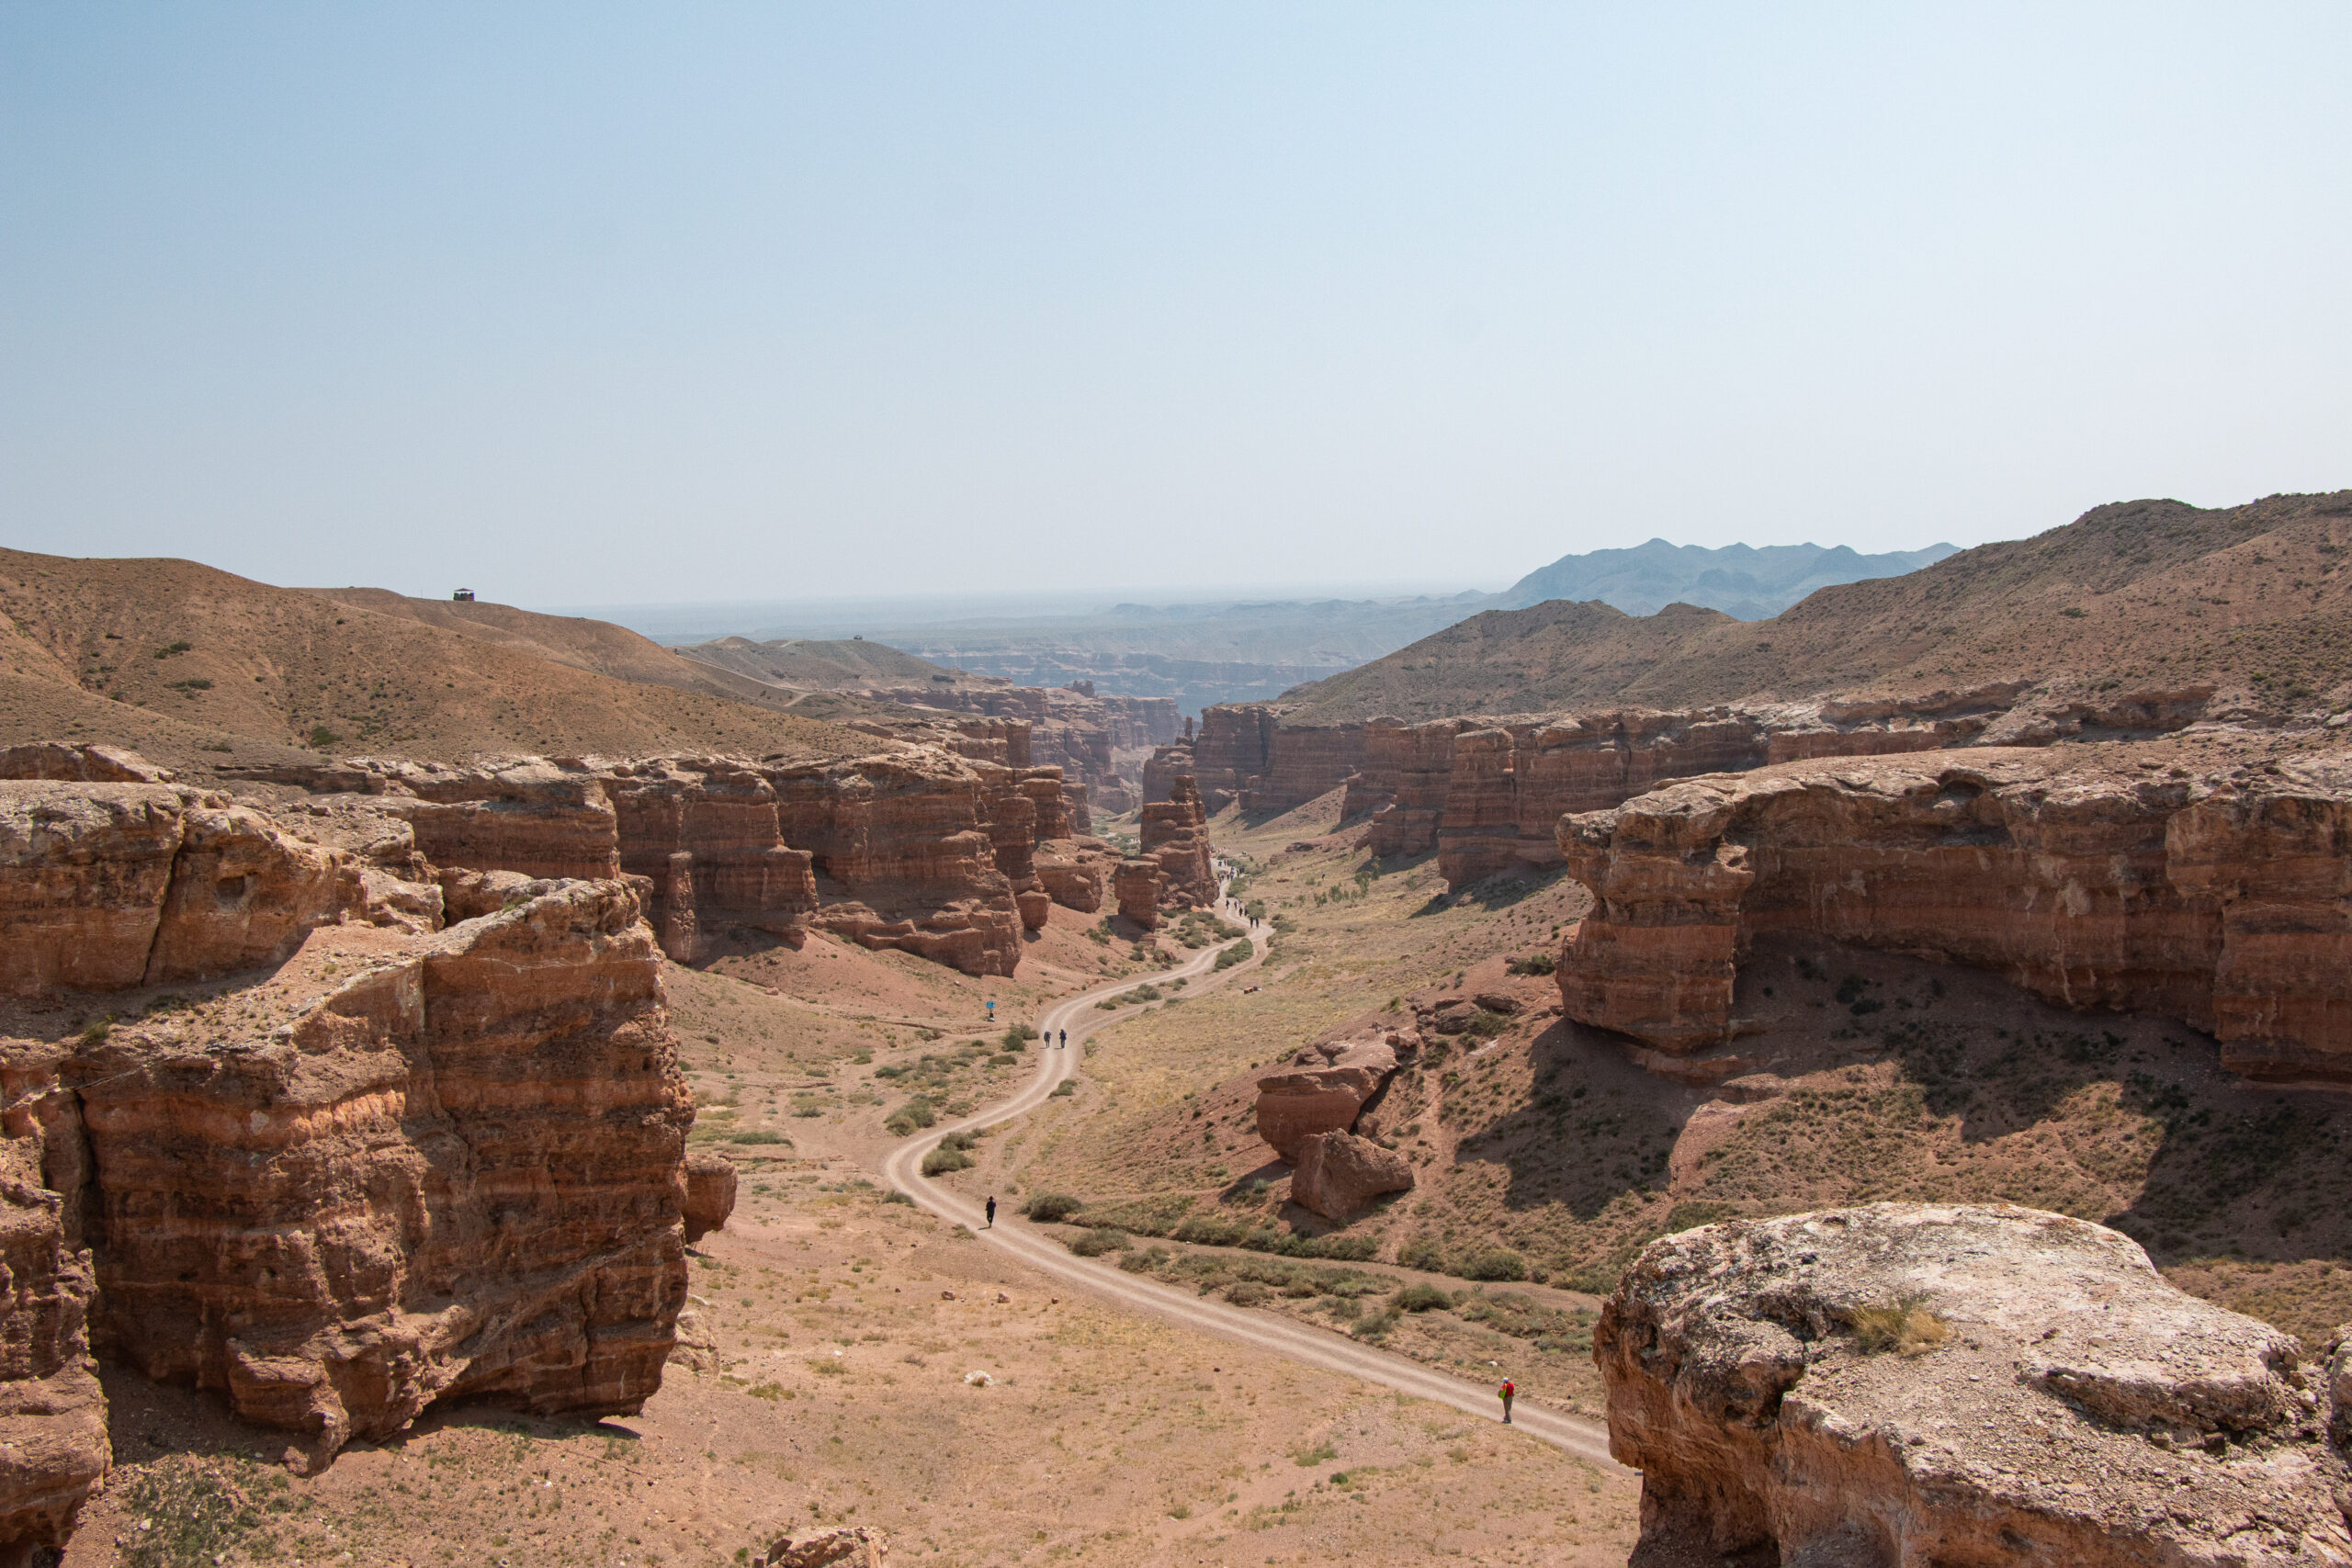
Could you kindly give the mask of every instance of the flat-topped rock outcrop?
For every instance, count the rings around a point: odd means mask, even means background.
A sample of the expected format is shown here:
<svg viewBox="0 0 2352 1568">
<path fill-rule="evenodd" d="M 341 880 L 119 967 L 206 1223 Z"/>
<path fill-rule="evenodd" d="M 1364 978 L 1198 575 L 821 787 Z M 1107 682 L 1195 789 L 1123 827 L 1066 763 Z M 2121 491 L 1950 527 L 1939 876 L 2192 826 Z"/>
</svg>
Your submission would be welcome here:
<svg viewBox="0 0 2352 1568">
<path fill-rule="evenodd" d="M 1566 935 L 1556 975 L 1566 1016 L 1629 1034 L 1672 1055 L 1697 1052 L 1735 1035 L 1734 983 L 1742 953 L 1758 932 L 1796 932 L 1984 966 L 2051 1000 L 2174 1016 L 2218 1037 L 2225 1066 L 2277 1083 L 2352 1081 L 2352 757 L 2338 753 L 2193 775 L 2155 757 L 2112 768 L 2058 751 L 1984 750 L 1967 755 L 1809 762 L 1674 784 L 1611 809 L 1562 818 L 1557 840 L 1569 871 L 1593 891 L 1595 908 Z"/>
<path fill-rule="evenodd" d="M 0 1548 L 55 1544 L 108 1462 L 104 1402 L 89 1356 L 130 1363 L 150 1377 L 215 1390 L 242 1419 L 288 1432 L 297 1463 L 321 1463 L 354 1437 L 391 1433 L 439 1398 L 492 1394 L 539 1411 L 632 1412 L 657 1388 L 684 1292 L 683 1223 L 722 1224 L 730 1193 L 684 1155 L 693 1111 L 661 992 L 661 956 L 635 881 L 470 873 L 449 881 L 480 913 L 445 925 L 441 872 L 415 851 L 408 824 L 343 795 L 265 811 L 174 784 L 0 780 Z M 125 994 L 120 1021 L 83 1027 L 90 998 Z"/>
<path fill-rule="evenodd" d="M 1652 1243 L 1626 1273 L 1596 1324 L 1593 1353 L 1606 1386 L 1611 1453 L 1644 1474 L 1638 1564 L 1833 1563 L 1859 1568 L 1919 1563 L 2335 1565 L 2352 1560 L 2343 1502 L 2351 1474 L 2329 1428 L 2344 1413 L 2322 1367 L 2285 1333 L 2174 1289 L 2130 1239 L 2083 1220 L 2007 1206 L 1881 1204 L 1701 1227 Z"/>
</svg>

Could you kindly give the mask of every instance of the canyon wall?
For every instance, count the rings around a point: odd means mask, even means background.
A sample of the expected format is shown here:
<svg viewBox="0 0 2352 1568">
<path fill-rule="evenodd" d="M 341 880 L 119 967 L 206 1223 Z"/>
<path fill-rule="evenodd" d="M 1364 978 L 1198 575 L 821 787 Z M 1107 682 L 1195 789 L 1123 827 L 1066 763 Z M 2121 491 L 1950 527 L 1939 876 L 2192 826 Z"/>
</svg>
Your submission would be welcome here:
<svg viewBox="0 0 2352 1568">
<path fill-rule="evenodd" d="M 629 761 L 531 759 L 469 769 L 368 759 L 251 773 L 259 780 L 365 799 L 370 810 L 413 825 L 420 852 L 446 873 L 508 873 L 526 878 L 626 874 L 644 879 L 649 913 L 666 952 L 683 963 L 706 955 L 732 935 L 763 933 L 795 944 L 813 926 L 876 948 L 901 949 L 976 975 L 1011 975 L 1019 963 L 1023 922 L 1042 922 L 1049 898 L 1020 898 L 1042 891 L 1028 860 L 1037 838 L 1071 838 L 1088 827 L 1086 793 L 1054 765 L 1016 767 L 913 746 L 868 757 L 786 765 L 691 755 Z"/>
<path fill-rule="evenodd" d="M 2079 753 L 1990 749 L 1957 754 L 1798 763 L 1670 784 L 1611 808 L 1563 817 L 1556 840 L 1569 871 L 1594 893 L 1595 908 L 1566 934 L 1556 974 L 1566 1016 L 1632 1035 L 1672 1055 L 1690 1054 L 1732 1039 L 1737 964 L 1757 934 L 1787 931 L 1985 967 L 2052 1001 L 2170 1015 L 2218 1037 L 2224 1065 L 2246 1077 L 2286 1083 L 2352 1083 L 2352 764 L 2346 752 L 2201 774 L 2151 756 L 2107 766 Z"/>
<path fill-rule="evenodd" d="M 2042 1562 L 2104 1568 L 2149 1565 L 2317 1564 L 2352 1561 L 2344 1502 L 2352 1472 L 2330 1431 L 2352 1430 L 2352 1381 L 2335 1381 L 2287 1334 L 2174 1289 L 2129 1238 L 2078 1219 L 2016 1207 L 1887 1203 L 1700 1227 L 1653 1242 L 1623 1276 L 1593 1330 L 1614 1458 L 1642 1472 L 1640 1563 L 1974 1564 Z"/>
<path fill-rule="evenodd" d="M 490 1393 L 536 1409 L 596 1414 L 633 1412 L 658 1386 L 685 1285 L 681 1220 L 691 1105 L 661 995 L 659 954 L 632 884 L 617 879 L 548 881 L 505 873 L 493 911 L 443 929 L 439 872 L 416 852 L 409 824 L 353 795 L 287 807 L 283 822 L 254 806 L 162 782 L 71 783 L 53 777 L 0 781 L 0 1553 L 58 1544 L 110 1461 L 92 1351 L 160 1379 L 217 1390 L 241 1419 L 288 1432 L 297 1466 L 322 1463 L 354 1436 L 390 1434 L 440 1397 Z M 96 995 L 125 1021 L 78 1028 Z"/>
</svg>

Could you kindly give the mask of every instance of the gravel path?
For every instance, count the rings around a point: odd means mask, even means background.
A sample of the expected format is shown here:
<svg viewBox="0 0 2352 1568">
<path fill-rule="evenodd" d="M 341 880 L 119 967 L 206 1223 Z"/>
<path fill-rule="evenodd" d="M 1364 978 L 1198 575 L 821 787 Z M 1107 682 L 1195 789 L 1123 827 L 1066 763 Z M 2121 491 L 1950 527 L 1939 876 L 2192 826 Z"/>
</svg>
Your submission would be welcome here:
<svg viewBox="0 0 2352 1568">
<path fill-rule="evenodd" d="M 1040 1032 L 1070 1031 L 1068 1049 L 1043 1048 L 1036 1075 L 1019 1093 L 968 1118 L 931 1129 L 893 1147 L 882 1165 L 888 1183 L 933 1213 L 962 1224 L 1032 1269 L 1132 1308 L 1322 1369 L 1355 1377 L 1489 1419 L 1498 1419 L 1498 1402 L 1491 1387 L 1457 1379 L 1411 1360 L 1265 1313 L 1235 1307 L 1082 1259 L 1020 1221 L 1005 1205 L 994 1228 L 986 1227 L 979 1206 L 921 1176 L 922 1157 L 949 1134 L 1002 1123 L 1044 1104 L 1057 1084 L 1076 1075 L 1086 1034 L 1122 1015 L 1095 1010 L 1096 1001 L 1147 981 L 1208 976 L 1187 993 L 1233 983 L 1263 964 L 1264 938 L 1253 937 L 1258 952 L 1245 963 L 1211 975 L 1219 942 L 1174 970 L 1096 987 L 1056 1004 L 1039 1019 Z M 1595 1423 L 1521 1402 L 1514 1414 L 1514 1429 L 1612 1470 L 1604 1427 Z"/>
</svg>

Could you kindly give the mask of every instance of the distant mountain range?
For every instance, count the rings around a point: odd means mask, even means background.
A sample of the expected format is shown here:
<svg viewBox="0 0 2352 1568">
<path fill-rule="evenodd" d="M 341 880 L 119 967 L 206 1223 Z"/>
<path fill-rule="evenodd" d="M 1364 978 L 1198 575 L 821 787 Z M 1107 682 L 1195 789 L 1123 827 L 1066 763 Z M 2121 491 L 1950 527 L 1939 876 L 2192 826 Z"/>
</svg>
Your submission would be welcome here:
<svg viewBox="0 0 2352 1568">
<path fill-rule="evenodd" d="M 2213 694 L 2215 712 L 2267 717 L 2341 707 L 2352 692 L 2352 574 L 2344 570 L 2352 493 L 2274 496 L 2242 507 L 2206 510 L 2167 500 L 2114 503 L 2035 536 L 1958 551 L 1917 572 L 1822 588 L 1772 618 L 1747 622 L 1704 607 L 1673 607 L 1647 616 L 1628 616 L 1611 604 L 1561 598 L 1477 615 L 1375 661 L 1284 694 L 1292 723 L 1333 723 L 1390 713 L 1411 720 L 1467 714 L 1539 713 L 1622 704 L 1665 707 L 2038 686 L 2123 705 L 2171 693 Z"/>
<path fill-rule="evenodd" d="M 1812 544 L 1758 547 L 1738 544 L 1714 548 L 1677 545 L 1655 537 L 1641 546 L 1568 555 L 1528 575 L 1492 601 L 1491 608 L 1523 608 L 1551 600 L 1601 601 L 1629 615 L 1647 616 L 1676 602 L 1713 609 L 1743 621 L 1770 618 L 1822 587 L 1911 573 L 1957 553 L 1957 547 L 1944 542 L 1917 550 L 1863 555 L 1846 546 L 1826 547 Z"/>
<path fill-rule="evenodd" d="M 1037 604 L 1002 608 L 906 601 L 595 608 L 594 612 L 673 646 L 695 645 L 697 658 L 750 674 L 766 669 L 784 644 L 813 639 L 830 649 L 846 648 L 854 635 L 950 669 L 1048 687 L 1090 680 L 1102 694 L 1173 697 L 1186 714 L 1217 703 L 1271 701 L 1291 687 L 1340 675 L 1486 611 L 1520 609 L 1553 600 L 1598 601 L 1633 616 L 1647 616 L 1678 601 L 1747 620 L 1768 619 L 1822 587 L 1905 574 L 1953 555 L 1955 546 L 1866 555 L 1846 547 L 1795 546 L 1700 547 L 1654 539 L 1641 546 L 1565 556 L 1496 594 L 1474 592 L 1383 598 L 1286 598 L 1116 604 L 1087 609 Z M 719 616 L 737 623 L 728 637 L 711 625 Z"/>
</svg>

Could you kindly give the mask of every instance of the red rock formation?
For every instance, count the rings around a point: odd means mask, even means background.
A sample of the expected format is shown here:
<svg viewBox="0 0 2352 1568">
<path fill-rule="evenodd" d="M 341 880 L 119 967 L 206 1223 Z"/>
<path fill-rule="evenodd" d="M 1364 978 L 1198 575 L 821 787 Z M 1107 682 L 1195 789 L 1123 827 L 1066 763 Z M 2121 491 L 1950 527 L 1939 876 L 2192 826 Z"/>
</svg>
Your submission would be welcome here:
<svg viewBox="0 0 2352 1568">
<path fill-rule="evenodd" d="M 1020 792 L 1033 803 L 1035 813 L 1035 838 L 1041 840 L 1067 840 L 1079 831 L 1072 823 L 1071 804 L 1059 766 L 1031 768 L 1021 776 L 1018 785 Z M 1080 800 L 1082 810 L 1084 797 L 1081 784 Z"/>
<path fill-rule="evenodd" d="M 1378 856 L 1415 855 L 1434 848 L 1447 798 L 1454 739 L 1473 721 L 1448 719 L 1410 726 L 1399 726 L 1367 731 L 1363 793 L 1383 801 L 1374 810 L 1368 846 Z"/>
<path fill-rule="evenodd" d="M 1308 1134 L 1302 1140 L 1291 1179 L 1291 1200 L 1328 1219 L 1345 1224 L 1369 1208 L 1382 1195 L 1412 1190 L 1416 1176 L 1410 1164 L 1401 1156 L 1372 1141 L 1341 1130 Z"/>
<path fill-rule="evenodd" d="M 820 907 L 810 921 L 874 948 L 897 948 L 948 964 L 968 974 L 1011 975 L 1019 962 L 1021 921 L 1010 883 L 994 864 L 994 845 L 980 822 L 981 779 L 969 764 L 937 753 L 916 750 L 838 761 L 808 762 L 771 771 L 785 840 L 811 852 L 820 878 Z"/>
<path fill-rule="evenodd" d="M 1644 1476 L 1637 1563 L 2061 1563 L 2109 1568 L 2152 1564 L 2314 1564 L 2352 1560 L 2341 1502 L 2351 1476 L 2308 1389 L 2324 1374 L 2301 1367 L 2292 1337 L 2173 1289 L 2128 1238 L 2076 1219 L 2015 1207 L 1882 1204 L 1690 1230 L 1652 1244 L 1627 1271 L 1594 1329 L 1594 1354 L 1607 1391 L 1611 1454 Z"/>
<path fill-rule="evenodd" d="M 1077 840 L 1047 840 L 1037 845 L 1034 862 L 1041 885 L 1052 901 L 1083 913 L 1094 913 L 1102 908 L 1120 857 L 1101 840 L 1085 838 Z"/>
<path fill-rule="evenodd" d="M 98 744 L 69 744 L 54 742 L 34 742 L 0 750 L 0 779 L 91 783 L 169 784 L 178 776 L 128 750 Z"/>
<path fill-rule="evenodd" d="M 1162 874 L 1159 895 L 1164 908 L 1208 908 L 1216 903 L 1217 886 L 1201 794 L 1189 775 L 1180 775 L 1172 782 L 1170 800 L 1145 807 L 1141 825 L 1142 855 L 1159 863 Z"/>
<path fill-rule="evenodd" d="M 85 1321 L 95 1284 L 84 1228 L 83 1196 L 90 1174 L 81 1138 L 78 1103 L 57 1081 L 58 1049 L 9 1050 L 0 1066 L 6 1107 L 0 1126 L 0 1559 L 30 1562 L 29 1548 L 62 1546 L 85 1497 L 112 1462 L 103 1397 L 88 1349 Z"/>
<path fill-rule="evenodd" d="M 1219 810 L 1272 772 L 1275 728 L 1280 710 L 1266 704 L 1214 705 L 1204 709 L 1193 751 L 1192 772 L 1209 812 Z"/>
<path fill-rule="evenodd" d="M 1368 1032 L 1320 1042 L 1300 1050 L 1292 1066 L 1260 1077 L 1254 1117 L 1260 1137 L 1295 1167 L 1301 1158 L 1306 1138 L 1316 1134 L 1351 1131 L 1364 1107 L 1379 1094 L 1397 1068 L 1400 1035 L 1376 1028 Z"/>
<path fill-rule="evenodd" d="M 2305 758 L 2246 776 L 2109 770 L 2052 751 L 1983 750 L 1935 759 L 1815 761 L 1673 784 L 1612 809 L 1563 818 L 1557 839 L 1571 873 L 1594 892 L 1596 908 L 1566 935 L 1557 976 L 1567 1016 L 1634 1035 L 1670 1054 L 1688 1054 L 1732 1037 L 1732 978 L 1740 955 L 1758 931 L 1792 931 L 1987 967 L 2051 1000 L 2169 1015 L 2215 1033 L 2235 1071 L 2273 1081 L 2352 1081 L 2352 934 L 2339 912 L 2352 887 L 2352 759 Z"/>
<path fill-rule="evenodd" d="M 760 770 L 722 758 L 659 759 L 602 770 L 600 776 L 615 810 L 620 864 L 627 873 L 650 879 L 656 896 L 649 916 L 662 932 L 664 950 L 681 963 L 696 957 L 704 942 L 739 927 L 796 940 L 818 898 L 809 852 L 786 846 L 781 834 L 775 789 Z"/>
<path fill-rule="evenodd" d="M 502 871 L 463 874 L 451 886 L 494 910 L 435 933 L 406 916 L 368 925 L 388 873 L 352 844 L 407 862 L 405 828 L 324 804 L 311 807 L 345 843 L 310 843 L 251 809 L 157 784 L 0 783 L 0 825 L 27 825 L 0 870 L 0 960 L 10 989 L 33 993 L 58 983 L 150 986 L 244 964 L 234 979 L 61 1046 L 51 1021 L 0 1051 L 0 1550 L 55 1543 L 107 1462 L 104 1405 L 86 1345 L 156 1377 L 218 1390 L 242 1419 L 290 1430 L 315 1462 L 356 1435 L 393 1431 L 437 1397 L 491 1393 L 545 1411 L 629 1412 L 657 1387 L 684 1288 L 681 1205 L 691 1191 L 705 1221 L 724 1216 L 709 1172 L 687 1170 L 683 1138 L 693 1113 L 661 999 L 659 959 L 635 893 L 619 881 L 537 881 Z M 62 964 L 55 933 L 76 923 L 97 962 Z M 402 883 L 408 907 L 439 919 L 439 889 Z"/>
<path fill-rule="evenodd" d="M 348 918 L 423 927 L 437 924 L 438 898 L 422 888 L 405 909 L 386 907 L 387 885 L 368 877 L 353 853 L 294 839 L 257 811 L 177 785 L 0 780 L 0 992 L 27 997 L 61 989 L 105 990 L 215 976 L 280 960 L 313 928 Z"/>
<path fill-rule="evenodd" d="M 736 1203 L 739 1181 L 735 1166 L 724 1156 L 706 1149 L 687 1153 L 683 1168 L 684 1189 L 682 1203 L 684 1242 L 691 1246 L 709 1232 L 723 1228 Z"/>
<path fill-rule="evenodd" d="M 250 994 L 266 1016 L 247 1041 L 197 1041 L 166 1019 L 118 1029 L 72 1062 L 97 1177 L 99 1342 L 151 1376 L 220 1390 L 242 1418 L 300 1433 L 321 1459 L 355 1435 L 390 1433 L 442 1394 L 496 1393 L 542 1410 L 632 1411 L 657 1387 L 685 1281 L 679 1231 L 684 1134 L 693 1113 L 661 1003 L 658 955 L 632 896 L 617 882 L 581 883 L 430 938 L 348 927 L 315 934 L 297 961 Z M 356 971 L 338 985 L 326 977 L 330 962 Z"/>
<path fill-rule="evenodd" d="M 384 808 L 412 822 L 419 852 L 436 864 L 510 871 L 531 877 L 609 878 L 619 874 L 617 823 L 602 781 L 581 763 L 553 763 L 537 758 L 480 769 L 453 769 L 435 764 L 356 764 L 379 768 Z"/>
<path fill-rule="evenodd" d="M 1162 872 L 1157 861 L 1128 859 L 1118 863 L 1114 878 L 1119 915 L 1149 931 L 1159 924 Z"/>
<path fill-rule="evenodd" d="M 1195 773 L 1194 743 L 1189 739 L 1159 746 L 1145 762 L 1141 771 L 1142 804 L 1146 806 L 1168 801 L 1174 779 L 1180 774 L 1191 775 Z"/>
<path fill-rule="evenodd" d="M 1271 734 L 1263 773 L 1241 791 L 1241 806 L 1249 812 L 1276 812 L 1294 808 L 1343 785 L 1364 766 L 1366 759 L 1366 726 L 1352 724 L 1278 726 Z"/>
</svg>

